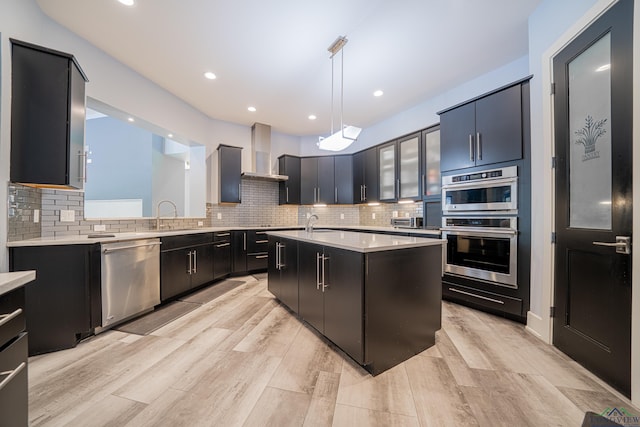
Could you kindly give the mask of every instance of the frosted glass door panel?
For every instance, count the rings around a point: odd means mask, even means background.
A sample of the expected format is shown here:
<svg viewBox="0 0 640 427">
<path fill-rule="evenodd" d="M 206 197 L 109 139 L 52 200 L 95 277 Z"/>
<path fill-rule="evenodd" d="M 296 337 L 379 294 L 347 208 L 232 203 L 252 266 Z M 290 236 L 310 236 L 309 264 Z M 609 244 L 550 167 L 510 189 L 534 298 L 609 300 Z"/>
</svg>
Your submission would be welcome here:
<svg viewBox="0 0 640 427">
<path fill-rule="evenodd" d="M 433 196 L 440 195 L 441 191 L 440 155 L 440 130 L 436 130 L 425 135 L 426 141 L 425 145 L 426 149 L 425 151 L 426 161 L 425 163 L 426 167 L 425 175 L 426 173 L 424 195 L 428 196 Z"/>
<path fill-rule="evenodd" d="M 611 229 L 612 219 L 611 211 L 612 203 L 611 191 L 612 187 L 611 130 L 611 76 L 610 72 L 611 52 L 611 39 L 608 33 L 570 62 L 568 67 L 569 81 L 569 131 L 570 143 L 569 166 L 569 192 L 570 228 L 600 229 L 607 230 Z"/>
<path fill-rule="evenodd" d="M 392 200 L 396 198 L 395 179 L 396 174 L 395 169 L 395 144 L 379 148 L 380 190 L 379 188 L 381 200 Z"/>
<path fill-rule="evenodd" d="M 400 189 L 400 199 L 415 199 L 420 197 L 419 180 L 420 173 L 419 138 L 416 137 L 399 143 L 399 147 Z"/>
</svg>

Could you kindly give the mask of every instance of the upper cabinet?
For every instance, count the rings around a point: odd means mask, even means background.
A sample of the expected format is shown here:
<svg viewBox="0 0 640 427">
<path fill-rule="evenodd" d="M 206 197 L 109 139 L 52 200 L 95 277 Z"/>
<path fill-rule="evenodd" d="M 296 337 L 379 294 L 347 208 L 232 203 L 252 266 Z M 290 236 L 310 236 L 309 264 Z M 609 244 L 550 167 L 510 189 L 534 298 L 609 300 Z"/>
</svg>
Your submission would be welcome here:
<svg viewBox="0 0 640 427">
<path fill-rule="evenodd" d="M 220 203 L 241 203 L 241 152 L 242 148 L 225 145 L 218 145 L 218 171 L 219 199 Z"/>
<path fill-rule="evenodd" d="M 87 79 L 74 57 L 69 54 L 12 39 L 11 156 L 10 181 L 22 184 L 45 187 L 82 189 L 86 178 L 86 155 L 84 145 L 85 101 L 85 83 Z"/>
<path fill-rule="evenodd" d="M 279 204 L 300 204 L 301 165 L 301 161 L 300 157 L 288 155 L 283 155 L 278 158 L 278 172 L 279 174 L 288 176 L 288 180 L 279 182 Z"/>
<path fill-rule="evenodd" d="M 357 153 L 353 155 L 353 194 L 355 203 L 371 203 L 379 201 L 378 168 L 378 152 L 377 147 L 373 147 Z"/>
<path fill-rule="evenodd" d="M 417 133 L 402 138 L 396 141 L 379 146 L 378 150 L 379 162 L 379 171 L 380 201 L 417 200 L 422 198 L 421 187 L 421 134 Z"/>
<path fill-rule="evenodd" d="M 440 146 L 440 126 L 436 125 L 423 131 L 422 134 L 423 145 L 422 152 L 422 192 L 423 199 L 434 199 L 439 200 L 441 193 Z"/>
<path fill-rule="evenodd" d="M 521 84 L 516 84 L 465 104 L 440 112 L 441 140 L 441 170 L 446 171 L 521 159 L 523 147 L 522 126 L 522 94 Z"/>
<path fill-rule="evenodd" d="M 339 155 L 334 157 L 334 163 L 335 171 L 334 175 L 335 189 L 335 203 L 340 204 L 354 204 L 354 184 L 353 161 L 353 155 Z"/>
<path fill-rule="evenodd" d="M 300 200 L 301 204 L 335 204 L 335 180 L 334 175 L 335 171 L 334 160 L 334 156 L 324 156 L 322 157 L 307 157 L 301 159 L 301 178 L 300 189 L 301 187 Z"/>
</svg>

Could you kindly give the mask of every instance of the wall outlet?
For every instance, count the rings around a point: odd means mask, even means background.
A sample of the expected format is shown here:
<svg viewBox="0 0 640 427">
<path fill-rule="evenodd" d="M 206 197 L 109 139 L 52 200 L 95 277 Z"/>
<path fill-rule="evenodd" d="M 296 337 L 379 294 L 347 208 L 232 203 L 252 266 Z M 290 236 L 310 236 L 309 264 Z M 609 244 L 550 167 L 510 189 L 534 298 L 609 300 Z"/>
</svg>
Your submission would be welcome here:
<svg viewBox="0 0 640 427">
<path fill-rule="evenodd" d="M 345 217 L 344 213 L 341 213 L 340 215 L 340 219 L 343 220 L 345 219 Z"/>
<path fill-rule="evenodd" d="M 311 216 L 311 213 L 309 212 L 306 213 L 306 217 L 308 220 Z"/>
<path fill-rule="evenodd" d="M 398 211 L 394 211 L 396 210 L 392 211 L 392 216 L 393 218 L 397 218 L 398 216 Z"/>
<path fill-rule="evenodd" d="M 197 222 L 198 226 L 198 227 L 202 227 L 204 224 L 204 222 L 203 221 L 199 221 Z"/>
<path fill-rule="evenodd" d="M 93 226 L 94 231 L 99 232 L 106 231 L 106 225 L 102 224 L 97 224 Z"/>
<path fill-rule="evenodd" d="M 33 222 L 35 223 L 39 223 L 40 219 L 40 210 L 38 209 L 34 209 L 33 214 Z"/>
<path fill-rule="evenodd" d="M 71 210 L 60 210 L 60 221 L 63 222 L 71 222 L 75 221 L 75 211 Z"/>
<path fill-rule="evenodd" d="M 217 213 L 217 216 L 216 216 L 218 220 L 222 219 L 222 215 L 221 213 Z"/>
<path fill-rule="evenodd" d="M 376 213 L 374 213 L 376 212 L 372 213 L 372 219 L 376 219 Z"/>
<path fill-rule="evenodd" d="M 409 218 L 410 216 L 410 212 L 405 212 L 405 217 Z"/>
</svg>

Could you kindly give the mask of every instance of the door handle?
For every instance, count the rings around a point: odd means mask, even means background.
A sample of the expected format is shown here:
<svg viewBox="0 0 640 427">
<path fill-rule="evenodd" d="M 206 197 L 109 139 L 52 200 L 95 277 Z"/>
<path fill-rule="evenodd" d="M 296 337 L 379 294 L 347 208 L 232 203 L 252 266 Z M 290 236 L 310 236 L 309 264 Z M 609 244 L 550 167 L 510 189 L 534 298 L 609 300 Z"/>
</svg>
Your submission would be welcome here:
<svg viewBox="0 0 640 427">
<path fill-rule="evenodd" d="M 289 188 L 287 187 L 285 188 L 286 192 L 286 201 L 288 204 L 289 200 Z"/>
<path fill-rule="evenodd" d="M 593 245 L 609 247 L 616 247 L 616 253 L 631 255 L 631 237 L 627 236 L 616 236 L 616 242 L 602 242 L 592 241 Z"/>
<path fill-rule="evenodd" d="M 482 147 L 481 136 L 480 132 L 477 132 L 476 135 L 476 142 L 477 148 L 476 153 L 478 160 L 482 160 Z"/>
<path fill-rule="evenodd" d="M 15 377 L 27 366 L 25 362 L 21 362 L 15 369 L 7 371 L 0 372 L 0 376 L 6 376 L 2 382 L 0 382 L 0 390 L 2 390 L 6 385 L 10 383 L 13 378 Z"/>
<path fill-rule="evenodd" d="M 325 289 L 329 287 L 329 286 L 327 283 L 326 285 L 325 266 L 325 261 L 329 260 L 330 258 L 331 257 L 326 257 L 323 253 L 322 258 L 322 292 L 325 292 Z"/>
<path fill-rule="evenodd" d="M 473 135 L 471 134 L 469 134 L 469 156 L 470 162 L 474 162 L 474 154 L 473 139 Z"/>
<path fill-rule="evenodd" d="M 194 274 L 197 274 L 197 252 L 195 249 L 193 252 L 193 268 L 192 270 Z"/>
<path fill-rule="evenodd" d="M 320 278 L 320 262 L 323 256 L 323 254 L 317 253 L 316 262 L 316 286 L 317 290 L 320 290 L 321 283 Z"/>
<path fill-rule="evenodd" d="M 192 273 L 192 251 L 189 251 L 187 257 L 188 255 L 188 265 L 187 274 L 191 275 Z"/>
<path fill-rule="evenodd" d="M 335 187 L 335 194 L 334 201 L 337 205 L 338 201 L 338 189 L 339 188 Z"/>
</svg>

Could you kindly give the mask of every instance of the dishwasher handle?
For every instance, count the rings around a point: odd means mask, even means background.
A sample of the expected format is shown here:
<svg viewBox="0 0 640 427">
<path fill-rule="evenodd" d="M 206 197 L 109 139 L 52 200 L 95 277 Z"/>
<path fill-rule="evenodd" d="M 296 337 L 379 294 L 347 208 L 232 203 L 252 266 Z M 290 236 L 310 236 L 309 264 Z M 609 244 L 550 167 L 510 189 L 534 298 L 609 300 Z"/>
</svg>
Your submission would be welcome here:
<svg viewBox="0 0 640 427">
<path fill-rule="evenodd" d="M 115 252 L 121 250 L 137 248 L 144 247 L 153 246 L 157 246 L 163 244 L 160 242 L 153 242 L 151 243 L 139 245 L 133 245 L 120 247 L 112 248 L 106 248 L 102 251 L 106 254 L 113 252 Z"/>
</svg>

